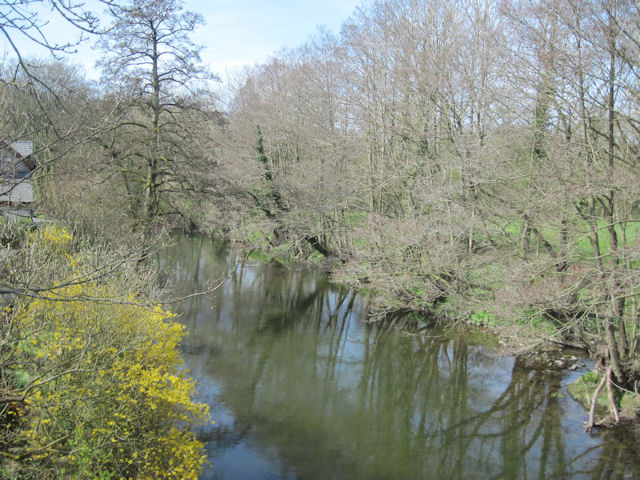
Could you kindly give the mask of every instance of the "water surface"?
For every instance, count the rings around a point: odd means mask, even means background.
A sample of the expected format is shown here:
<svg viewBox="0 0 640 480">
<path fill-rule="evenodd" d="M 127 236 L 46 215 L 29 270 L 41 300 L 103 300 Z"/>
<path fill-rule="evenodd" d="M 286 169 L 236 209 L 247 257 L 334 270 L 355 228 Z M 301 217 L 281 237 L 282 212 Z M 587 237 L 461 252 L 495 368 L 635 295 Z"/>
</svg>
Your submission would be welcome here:
<svg viewBox="0 0 640 480">
<path fill-rule="evenodd" d="M 552 372 L 527 370 L 513 357 L 502 357 L 462 336 L 433 329 L 416 335 L 365 323 L 366 300 L 347 289 L 329 283 L 324 276 L 303 268 L 245 259 L 224 244 L 199 237 L 180 237 L 179 241 L 160 255 L 160 265 L 179 294 L 206 288 L 236 270 L 211 296 L 197 296 L 184 301 L 178 311 L 189 332 L 183 347 L 185 362 L 198 383 L 197 400 L 209 403 L 216 424 L 198 432 L 206 442 L 210 465 L 204 471 L 202 479 L 347 479 L 388 480 L 495 478 L 515 479 L 570 478 L 640 478 L 639 433 L 635 430 L 625 429 L 589 435 L 582 432 L 587 413 L 567 395 L 564 387 L 571 378 Z"/>
</svg>

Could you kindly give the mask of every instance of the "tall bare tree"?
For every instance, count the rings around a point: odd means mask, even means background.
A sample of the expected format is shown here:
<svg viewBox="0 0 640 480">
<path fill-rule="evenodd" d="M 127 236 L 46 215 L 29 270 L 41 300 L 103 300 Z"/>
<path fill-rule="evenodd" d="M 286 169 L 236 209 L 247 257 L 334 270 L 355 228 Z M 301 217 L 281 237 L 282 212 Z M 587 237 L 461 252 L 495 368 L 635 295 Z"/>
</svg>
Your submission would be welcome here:
<svg viewBox="0 0 640 480">
<path fill-rule="evenodd" d="M 143 177 L 138 180 L 143 184 L 142 216 L 146 224 L 162 213 L 166 213 L 166 205 L 162 204 L 164 194 L 171 189 L 181 163 L 189 163 L 192 159 L 188 147 L 192 143 L 194 133 L 187 129 L 178 117 L 183 120 L 196 110 L 203 111 L 194 97 L 199 81 L 215 79 L 201 63 L 200 52 L 202 47 L 194 45 L 189 36 L 203 21 L 203 17 L 196 13 L 182 10 L 182 3 L 178 0 L 144 0 L 110 7 L 114 23 L 100 43 L 106 54 L 98 63 L 103 69 L 103 79 L 110 85 L 119 90 L 126 101 L 128 111 L 119 127 L 125 127 L 137 130 L 141 148 L 137 147 L 127 154 L 136 161 L 142 160 Z M 210 112 L 215 109 L 207 106 Z"/>
</svg>

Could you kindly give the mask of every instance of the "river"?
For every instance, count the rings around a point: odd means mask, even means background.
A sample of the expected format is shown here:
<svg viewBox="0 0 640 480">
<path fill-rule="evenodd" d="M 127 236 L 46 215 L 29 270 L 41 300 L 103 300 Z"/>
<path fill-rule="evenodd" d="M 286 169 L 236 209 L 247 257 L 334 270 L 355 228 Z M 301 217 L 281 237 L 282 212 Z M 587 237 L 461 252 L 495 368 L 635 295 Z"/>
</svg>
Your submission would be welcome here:
<svg viewBox="0 0 640 480">
<path fill-rule="evenodd" d="M 366 300 L 348 289 L 328 282 L 325 276 L 300 266 L 287 266 L 250 258 L 240 261 L 240 253 L 223 243 L 197 236 L 176 238 L 176 242 L 160 254 L 159 266 L 177 295 L 203 290 L 234 272 L 213 294 L 185 299 L 176 310 L 189 332 L 182 347 L 186 365 L 197 382 L 197 400 L 208 403 L 216 423 L 197 432 L 206 444 L 209 462 L 200 478 L 234 480 L 280 479 L 295 480 L 332 479 L 394 480 L 492 478 L 515 479 L 640 478 L 640 435 L 635 427 L 583 434 L 587 413 L 566 393 L 565 386 L 581 372 L 559 372 L 526 369 L 516 358 L 500 356 L 468 336 L 434 329 L 413 334 L 378 325 L 365 324 Z"/>
</svg>

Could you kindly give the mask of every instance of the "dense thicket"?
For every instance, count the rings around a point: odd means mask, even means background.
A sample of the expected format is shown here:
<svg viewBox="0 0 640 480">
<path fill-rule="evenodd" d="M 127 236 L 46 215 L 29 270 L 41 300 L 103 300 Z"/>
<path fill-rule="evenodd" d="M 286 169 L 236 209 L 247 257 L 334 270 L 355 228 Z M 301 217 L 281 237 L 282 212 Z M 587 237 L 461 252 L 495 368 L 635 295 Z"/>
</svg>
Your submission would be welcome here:
<svg viewBox="0 0 640 480">
<path fill-rule="evenodd" d="M 638 64 L 640 41 L 638 3 L 623 0 L 497 1 L 398 0 L 376 2 L 357 10 L 336 35 L 321 31 L 302 48 L 282 53 L 268 63 L 248 71 L 235 96 L 228 120 L 233 142 L 226 145 L 225 159 L 254 166 L 250 189 L 255 208 L 243 225 L 252 238 L 298 252 L 315 251 L 342 259 L 341 278 L 377 291 L 379 313 L 408 306 L 483 323 L 530 323 L 544 326 L 559 338 L 587 347 L 611 368 L 618 386 L 635 389 L 638 378 L 638 286 L 638 203 L 639 183 Z"/>
</svg>

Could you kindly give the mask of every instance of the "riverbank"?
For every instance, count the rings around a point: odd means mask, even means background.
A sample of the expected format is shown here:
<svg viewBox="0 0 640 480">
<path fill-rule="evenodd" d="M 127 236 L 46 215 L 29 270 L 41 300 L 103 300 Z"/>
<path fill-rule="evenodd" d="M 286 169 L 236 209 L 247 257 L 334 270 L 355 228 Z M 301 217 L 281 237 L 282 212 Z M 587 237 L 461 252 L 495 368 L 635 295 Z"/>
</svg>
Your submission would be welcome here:
<svg viewBox="0 0 640 480">
<path fill-rule="evenodd" d="M 587 350 L 584 346 L 569 338 L 562 338 L 549 322 L 540 322 L 532 317 L 519 318 L 516 322 L 501 318 L 495 314 L 481 308 L 489 306 L 485 302 L 481 303 L 476 298 L 460 295 L 453 300 L 446 297 L 439 297 L 429 302 L 425 286 L 416 278 L 411 280 L 416 285 L 410 293 L 397 285 L 406 282 L 397 275 L 373 274 L 361 263 L 359 269 L 354 263 L 334 256 L 325 256 L 311 250 L 296 253 L 282 245 L 270 245 L 257 240 L 254 234 L 254 242 L 242 241 L 235 242 L 237 246 L 247 252 L 250 258 L 265 262 L 274 261 L 286 266 L 296 263 L 325 273 L 333 281 L 347 286 L 367 297 L 368 322 L 397 323 L 397 318 L 423 318 L 424 322 L 446 327 L 465 325 L 484 328 L 496 338 L 494 348 L 503 354 L 512 355 L 535 354 L 535 352 L 553 351 L 563 348 Z M 414 327 L 416 322 L 409 321 Z M 464 305 L 466 299 L 470 304 Z"/>
<path fill-rule="evenodd" d="M 294 261 L 301 261 L 328 274 L 332 280 L 346 285 L 367 296 L 367 322 L 385 323 L 411 330 L 418 324 L 431 324 L 446 328 L 468 326 L 481 329 L 494 339 L 488 343 L 499 354 L 516 356 L 530 368 L 546 370 L 583 369 L 584 361 L 572 359 L 590 355 L 594 364 L 602 359 L 603 344 L 587 342 L 557 318 L 562 312 L 547 309 L 533 289 L 531 298 L 523 297 L 523 291 L 517 289 L 510 293 L 515 299 L 509 298 L 509 278 L 498 280 L 495 274 L 484 277 L 488 283 L 483 286 L 477 283 L 478 272 L 470 273 L 471 281 L 461 280 L 459 276 L 426 274 L 405 264 L 408 272 L 400 274 L 379 267 L 383 262 L 370 263 L 320 255 L 313 249 L 307 250 L 308 254 L 286 255 L 288 248 L 257 242 L 260 247 L 258 256 L 263 260 L 280 262 L 286 265 Z M 617 408 L 622 409 L 621 400 L 626 397 L 625 418 L 637 420 L 640 410 L 635 407 L 638 396 L 632 389 L 623 389 L 616 395 Z M 483 263 L 483 272 L 495 271 L 495 265 Z M 562 283 L 566 285 L 573 277 L 568 274 Z M 606 416 L 598 410 L 602 420 Z M 586 405 L 587 414 L 592 405 Z M 584 405 L 583 394 L 579 402 Z M 603 420 L 601 424 L 612 424 Z M 436 283 L 441 287 L 434 290 Z"/>
</svg>

